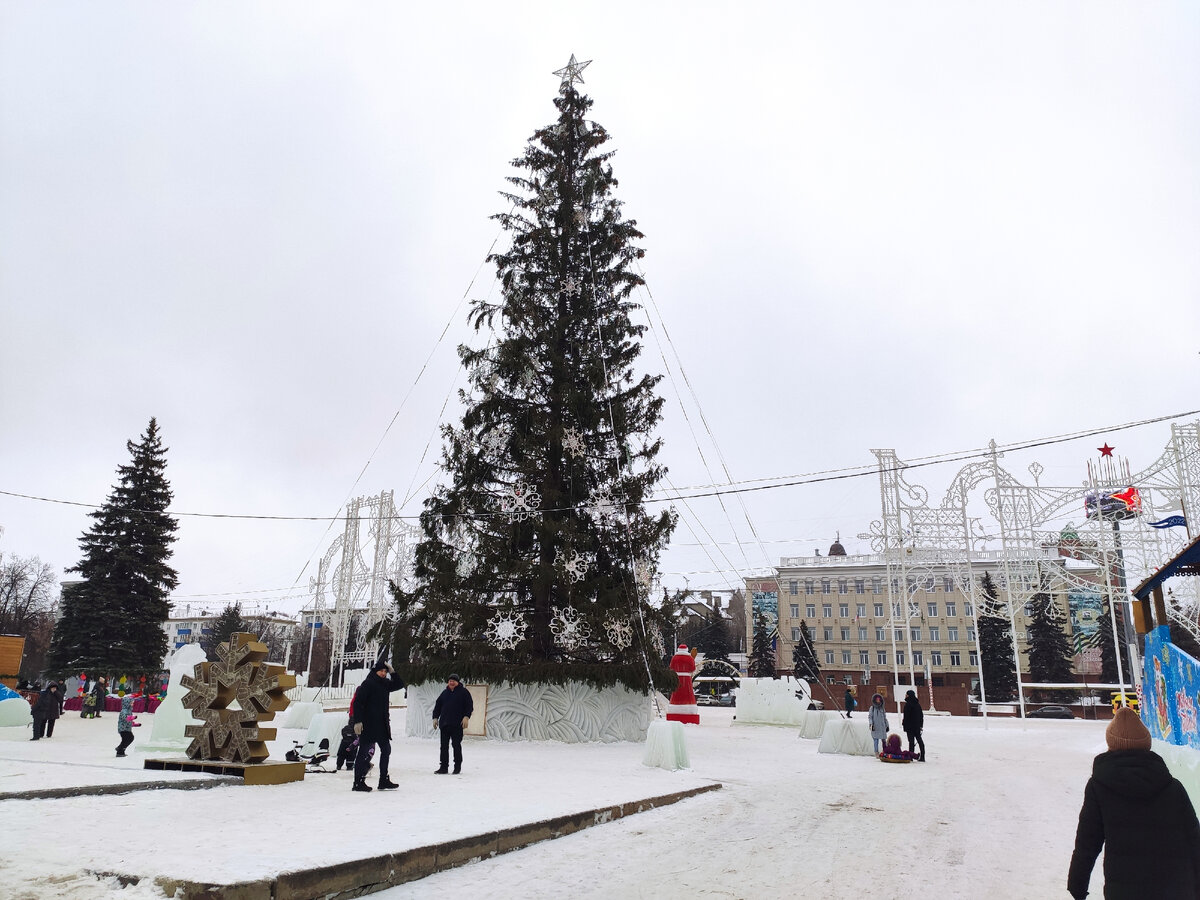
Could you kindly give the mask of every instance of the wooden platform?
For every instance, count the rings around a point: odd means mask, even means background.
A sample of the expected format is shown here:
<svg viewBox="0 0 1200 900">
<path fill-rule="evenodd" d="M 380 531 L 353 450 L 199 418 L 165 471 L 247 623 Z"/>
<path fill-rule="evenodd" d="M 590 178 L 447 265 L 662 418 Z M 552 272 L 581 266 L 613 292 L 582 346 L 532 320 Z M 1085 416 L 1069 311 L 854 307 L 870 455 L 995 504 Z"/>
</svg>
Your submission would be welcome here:
<svg viewBox="0 0 1200 900">
<path fill-rule="evenodd" d="M 248 764 L 208 760 L 174 759 L 155 759 L 147 758 L 144 762 L 144 769 L 209 773 L 209 774 L 241 777 L 244 783 L 250 785 L 268 785 L 281 784 L 304 780 L 305 762 L 269 761 Z"/>
</svg>

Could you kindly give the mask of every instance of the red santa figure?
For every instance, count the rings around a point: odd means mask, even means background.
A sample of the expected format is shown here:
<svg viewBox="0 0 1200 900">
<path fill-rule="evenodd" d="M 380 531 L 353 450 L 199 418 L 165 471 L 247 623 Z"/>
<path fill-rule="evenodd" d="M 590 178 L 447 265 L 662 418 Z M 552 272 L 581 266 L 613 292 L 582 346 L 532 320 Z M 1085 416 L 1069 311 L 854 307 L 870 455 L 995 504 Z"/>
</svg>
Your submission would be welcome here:
<svg viewBox="0 0 1200 900">
<path fill-rule="evenodd" d="M 694 658 L 686 645 L 680 644 L 670 663 L 670 668 L 678 675 L 678 686 L 671 695 L 666 719 L 684 723 L 699 724 L 700 719 L 692 682 L 692 676 L 696 667 Z"/>
</svg>

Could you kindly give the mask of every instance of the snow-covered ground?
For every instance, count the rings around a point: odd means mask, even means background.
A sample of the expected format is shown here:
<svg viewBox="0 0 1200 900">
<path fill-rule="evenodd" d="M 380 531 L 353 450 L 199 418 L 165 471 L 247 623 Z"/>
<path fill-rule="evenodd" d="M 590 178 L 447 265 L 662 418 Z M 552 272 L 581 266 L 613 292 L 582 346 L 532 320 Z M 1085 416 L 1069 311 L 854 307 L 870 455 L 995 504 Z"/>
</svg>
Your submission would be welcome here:
<svg viewBox="0 0 1200 900">
<path fill-rule="evenodd" d="M 737 725 L 734 709 L 704 708 L 701 725 L 686 728 L 692 770 L 674 773 L 643 767 L 641 744 L 575 745 L 466 741 L 463 776 L 433 776 L 438 749 L 433 741 L 400 738 L 394 745 L 391 772 L 399 791 L 352 794 L 348 773 L 309 775 L 303 783 L 273 787 L 222 786 L 200 791 L 139 791 L 125 795 L 0 801 L 1 893 L 16 900 L 55 898 L 129 900 L 160 896 L 148 876 L 162 875 L 228 882 L 394 851 L 719 781 L 724 789 L 382 892 L 381 900 L 433 896 L 522 897 L 770 898 L 803 895 L 836 898 L 1063 897 L 1076 817 L 1093 755 L 1104 750 L 1103 722 L 989 720 L 928 717 L 928 762 L 894 766 L 866 757 L 817 754 L 817 742 L 798 739 L 794 728 Z M 50 742 L 0 741 L 0 792 L 144 777 L 137 742 L 129 760 L 114 759 L 115 717 L 89 722 L 68 714 Z M 271 755 L 280 757 L 303 732 L 282 730 Z M 140 884 L 122 889 L 115 879 L 90 873 L 142 875 Z M 403 735 L 405 710 L 394 711 L 393 732 Z"/>
</svg>

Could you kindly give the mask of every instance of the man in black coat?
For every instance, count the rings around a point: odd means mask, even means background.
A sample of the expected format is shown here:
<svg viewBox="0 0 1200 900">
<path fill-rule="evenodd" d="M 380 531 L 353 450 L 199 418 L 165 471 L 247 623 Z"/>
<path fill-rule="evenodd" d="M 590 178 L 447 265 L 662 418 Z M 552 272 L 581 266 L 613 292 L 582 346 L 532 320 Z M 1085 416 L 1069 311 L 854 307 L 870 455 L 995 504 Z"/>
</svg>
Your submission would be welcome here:
<svg viewBox="0 0 1200 900">
<path fill-rule="evenodd" d="M 395 674 L 390 666 L 380 660 L 357 689 L 352 702 L 352 723 L 355 734 L 359 736 L 359 746 L 354 768 L 355 776 L 352 791 L 371 792 L 371 787 L 366 784 L 365 778 L 371 763 L 370 746 L 377 745 L 379 749 L 379 789 L 384 790 L 394 789 L 399 786 L 388 778 L 391 733 L 390 724 L 390 693 L 403 688 L 405 683 Z"/>
<path fill-rule="evenodd" d="M 1077 900 L 1087 897 L 1091 873 L 1099 851 L 1104 847 L 1104 897 L 1110 898 L 1194 898 L 1200 895 L 1200 824 L 1184 786 L 1170 774 L 1162 758 L 1151 750 L 1151 734 L 1133 710 L 1121 706 L 1105 732 L 1109 751 L 1094 758 L 1092 775 L 1086 786 L 1068 878 L 1067 890 Z"/>
<path fill-rule="evenodd" d="M 50 681 L 40 693 L 31 711 L 33 719 L 33 735 L 31 740 L 39 740 L 44 736 L 48 738 L 52 736 L 55 723 L 61 712 L 60 695 L 61 691 L 57 683 Z"/>
<path fill-rule="evenodd" d="M 469 691 L 461 685 L 461 678 L 456 674 L 450 674 L 447 680 L 447 686 L 436 700 L 432 713 L 434 729 L 440 729 L 440 766 L 434 774 L 448 774 L 449 746 L 453 744 L 454 765 L 453 774 L 460 774 L 462 762 L 462 741 L 463 733 L 473 712 L 473 699 Z"/>
<path fill-rule="evenodd" d="M 908 748 L 910 755 L 914 750 L 914 743 L 920 747 L 920 753 L 917 757 L 918 761 L 925 762 L 925 747 L 922 736 L 923 724 L 923 712 L 916 694 L 914 690 L 907 690 L 902 717 L 902 727 L 908 738 Z"/>
</svg>

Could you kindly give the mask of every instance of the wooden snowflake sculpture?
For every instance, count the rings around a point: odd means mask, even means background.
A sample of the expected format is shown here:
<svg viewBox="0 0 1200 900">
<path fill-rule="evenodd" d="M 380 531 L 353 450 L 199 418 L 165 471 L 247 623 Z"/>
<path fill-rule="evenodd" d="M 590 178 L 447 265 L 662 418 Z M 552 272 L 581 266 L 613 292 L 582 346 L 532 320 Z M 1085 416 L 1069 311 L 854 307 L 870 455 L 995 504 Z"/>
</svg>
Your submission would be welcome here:
<svg viewBox="0 0 1200 900">
<path fill-rule="evenodd" d="M 185 726 L 185 736 L 193 738 L 186 751 L 188 758 L 244 763 L 263 762 L 268 756 L 266 741 L 275 740 L 276 729 L 259 727 L 259 721 L 268 721 L 290 704 L 285 691 L 295 686 L 297 680 L 280 665 L 264 663 L 268 650 L 252 633 L 235 633 L 217 648 L 218 661 L 196 664 L 193 676 L 182 676 L 181 685 L 189 691 L 180 702 L 202 723 Z M 236 709 L 228 708 L 236 700 Z"/>
</svg>

